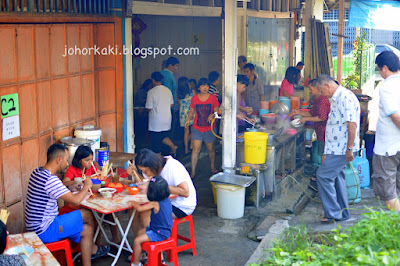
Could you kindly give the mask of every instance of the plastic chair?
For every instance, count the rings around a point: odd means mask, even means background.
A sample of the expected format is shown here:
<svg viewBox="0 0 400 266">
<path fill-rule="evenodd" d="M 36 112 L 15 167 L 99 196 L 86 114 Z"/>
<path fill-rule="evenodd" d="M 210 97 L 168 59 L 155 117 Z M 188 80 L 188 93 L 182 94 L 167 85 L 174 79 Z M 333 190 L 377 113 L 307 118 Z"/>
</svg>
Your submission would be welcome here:
<svg viewBox="0 0 400 266">
<path fill-rule="evenodd" d="M 173 225 L 171 233 L 171 237 L 174 238 L 177 244 L 177 249 L 176 247 L 177 253 L 192 248 L 192 252 L 193 256 L 197 255 L 196 251 L 195 238 L 194 233 L 193 220 L 192 215 L 189 215 L 182 218 L 178 218 L 173 220 Z M 178 225 L 187 222 L 188 222 L 190 227 L 190 238 L 188 238 L 178 234 Z M 179 239 L 184 241 L 188 243 L 182 245 L 178 245 L 178 239 Z"/>
<path fill-rule="evenodd" d="M 65 252 L 65 256 L 62 259 L 66 258 L 65 259 L 67 266 L 73 266 L 73 263 L 71 249 L 70 243 L 68 239 L 64 239 L 59 241 L 45 244 L 45 245 L 52 253 L 58 251 L 63 251 Z M 64 260 L 60 261 L 58 259 L 60 258 L 56 259 L 59 261 L 62 266 L 64 264 Z M 59 256 L 55 256 L 56 258 Z"/>
<path fill-rule="evenodd" d="M 162 262 L 161 257 L 162 251 L 167 251 L 168 253 L 168 260 L 169 262 L 173 262 L 175 266 L 179 265 L 177 252 L 176 249 L 176 241 L 171 237 L 166 240 L 157 242 L 146 242 L 142 243 L 142 250 L 147 252 L 147 263 L 143 265 L 146 266 L 168 266 Z M 134 251 L 132 254 L 131 264 L 133 263 L 134 259 Z"/>
</svg>

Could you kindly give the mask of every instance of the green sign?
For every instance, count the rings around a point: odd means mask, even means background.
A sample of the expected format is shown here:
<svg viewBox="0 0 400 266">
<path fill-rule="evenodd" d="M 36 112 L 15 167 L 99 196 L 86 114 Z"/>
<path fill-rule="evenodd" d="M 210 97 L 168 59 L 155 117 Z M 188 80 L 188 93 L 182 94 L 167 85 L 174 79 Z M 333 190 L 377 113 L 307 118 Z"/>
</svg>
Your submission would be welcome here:
<svg viewBox="0 0 400 266">
<path fill-rule="evenodd" d="M 19 113 L 19 106 L 18 93 L 14 93 L 14 94 L 5 95 L 1 96 L 1 118 L 4 118 L 16 115 L 20 114 Z"/>
</svg>

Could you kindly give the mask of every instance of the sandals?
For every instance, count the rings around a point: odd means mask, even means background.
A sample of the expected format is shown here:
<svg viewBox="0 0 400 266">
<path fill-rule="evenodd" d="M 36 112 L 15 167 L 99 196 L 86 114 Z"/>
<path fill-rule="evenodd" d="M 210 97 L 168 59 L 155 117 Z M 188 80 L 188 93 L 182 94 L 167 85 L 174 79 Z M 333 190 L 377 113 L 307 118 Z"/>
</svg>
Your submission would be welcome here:
<svg viewBox="0 0 400 266">
<path fill-rule="evenodd" d="M 334 222 L 341 221 L 340 219 L 328 218 L 324 217 L 322 218 L 321 218 L 320 222 L 326 224 L 328 224 Z"/>
<path fill-rule="evenodd" d="M 99 245 L 96 253 L 91 256 L 91 260 L 95 260 L 96 259 L 104 256 L 108 254 L 110 250 L 110 246 L 108 245 Z"/>
</svg>

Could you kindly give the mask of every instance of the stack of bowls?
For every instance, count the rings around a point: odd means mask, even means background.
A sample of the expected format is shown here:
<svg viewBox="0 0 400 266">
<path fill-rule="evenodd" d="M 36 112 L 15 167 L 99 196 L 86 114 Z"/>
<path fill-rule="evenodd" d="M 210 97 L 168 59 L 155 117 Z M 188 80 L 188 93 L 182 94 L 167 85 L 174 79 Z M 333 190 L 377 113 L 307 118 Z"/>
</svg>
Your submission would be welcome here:
<svg viewBox="0 0 400 266">
<path fill-rule="evenodd" d="M 265 114 L 261 116 L 262 120 L 263 120 L 264 124 L 269 124 L 267 125 L 275 124 L 277 119 L 277 114 L 271 113 L 267 114 Z"/>
</svg>

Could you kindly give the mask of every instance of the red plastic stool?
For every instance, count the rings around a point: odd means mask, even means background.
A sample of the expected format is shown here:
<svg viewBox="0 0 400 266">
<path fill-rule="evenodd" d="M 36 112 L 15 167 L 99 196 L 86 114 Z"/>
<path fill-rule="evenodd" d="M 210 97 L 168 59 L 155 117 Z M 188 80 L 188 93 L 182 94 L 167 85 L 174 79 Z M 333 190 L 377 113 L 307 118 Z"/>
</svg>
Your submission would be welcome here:
<svg viewBox="0 0 400 266">
<path fill-rule="evenodd" d="M 67 266 L 73 266 L 72 256 L 71 252 L 71 248 L 70 243 L 68 239 L 64 239 L 59 241 L 45 244 L 45 245 L 52 253 L 58 251 L 62 251 L 62 249 L 65 253 L 65 257 L 63 258 L 62 257 L 61 262 L 58 260 L 62 266 L 64 263 L 64 258 L 66 258 L 65 259 Z"/>
<path fill-rule="evenodd" d="M 177 253 L 192 248 L 192 252 L 193 256 L 197 255 L 196 251 L 195 238 L 194 233 L 193 220 L 192 215 L 189 215 L 182 218 L 178 218 L 173 220 L 173 225 L 171 233 L 171 237 L 174 238 L 177 244 L 177 249 L 176 247 Z M 190 238 L 188 238 L 178 234 L 178 225 L 185 222 L 189 222 L 190 230 Z M 188 243 L 182 245 L 178 245 L 178 239 L 179 239 L 184 241 Z"/>
<path fill-rule="evenodd" d="M 146 266 L 167 266 L 166 264 L 162 263 L 161 258 L 161 252 L 163 251 L 167 251 L 168 253 L 168 260 L 169 262 L 173 262 L 175 266 L 179 265 L 178 261 L 178 257 L 176 249 L 176 241 L 171 237 L 166 240 L 157 242 L 146 242 L 142 243 L 142 250 L 147 252 L 147 263 L 143 265 Z M 131 264 L 133 263 L 134 259 L 134 251 L 132 254 Z"/>
</svg>

